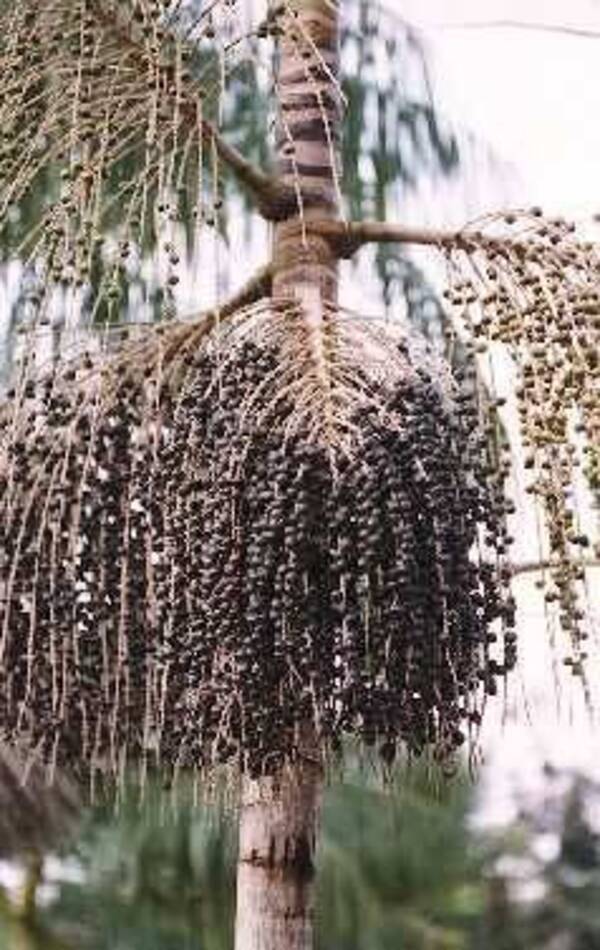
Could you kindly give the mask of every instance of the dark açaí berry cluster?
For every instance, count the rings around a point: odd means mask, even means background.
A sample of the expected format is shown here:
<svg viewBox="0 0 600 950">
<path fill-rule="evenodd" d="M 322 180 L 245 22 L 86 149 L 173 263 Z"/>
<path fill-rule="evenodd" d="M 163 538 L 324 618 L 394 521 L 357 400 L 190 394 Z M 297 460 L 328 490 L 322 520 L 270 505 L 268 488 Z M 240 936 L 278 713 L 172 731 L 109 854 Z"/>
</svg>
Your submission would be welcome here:
<svg viewBox="0 0 600 950">
<path fill-rule="evenodd" d="M 393 384 L 371 381 L 369 399 L 357 404 L 351 420 L 352 439 L 335 448 L 314 443 L 294 422 L 294 407 L 277 394 L 277 352 L 245 341 L 223 357 L 206 349 L 190 361 L 181 391 L 156 400 L 147 383 L 120 382 L 106 412 L 92 401 L 71 409 L 54 395 L 42 408 L 45 422 L 36 451 L 29 435 L 21 443 L 9 440 L 2 492 L 6 515 L 0 569 L 3 650 L 0 730 L 9 738 L 25 739 L 45 755 L 119 774 L 128 762 L 145 760 L 173 767 L 207 767 L 227 761 L 254 775 L 272 772 L 296 755 L 307 725 L 325 750 L 339 750 L 346 735 L 358 737 L 390 762 L 401 745 L 416 753 L 431 746 L 443 757 L 457 749 L 480 718 L 481 700 L 515 661 L 514 607 L 498 579 L 496 565 L 505 548 L 504 508 L 489 488 L 476 414 L 469 402 L 450 403 L 425 371 L 408 368 Z"/>
</svg>

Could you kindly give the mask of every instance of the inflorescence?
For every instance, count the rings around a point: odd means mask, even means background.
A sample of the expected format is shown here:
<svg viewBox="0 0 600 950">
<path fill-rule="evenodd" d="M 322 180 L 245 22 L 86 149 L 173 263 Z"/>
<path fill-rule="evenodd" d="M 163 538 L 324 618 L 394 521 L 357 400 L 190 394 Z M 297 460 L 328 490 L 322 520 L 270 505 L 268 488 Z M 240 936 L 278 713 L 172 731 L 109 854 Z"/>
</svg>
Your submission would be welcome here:
<svg viewBox="0 0 600 950">
<path fill-rule="evenodd" d="M 175 345 L 177 327 L 156 335 L 155 360 L 112 357 L 87 372 L 82 366 L 22 385 L 3 421 L 0 463 L 1 544 L 0 549 L 0 731 L 55 766 L 66 764 L 120 778 L 128 765 L 203 769 L 228 762 L 253 775 L 272 773 L 298 755 L 307 724 L 326 753 L 337 754 L 346 736 L 359 737 L 389 763 L 403 746 L 416 753 L 430 747 L 444 760 L 477 731 L 484 702 L 516 660 L 515 605 L 509 591 L 507 508 L 502 479 L 489 478 L 489 441 L 481 430 L 481 407 L 469 379 L 459 392 L 444 391 L 426 365 L 390 334 L 394 371 L 378 372 L 378 363 L 354 367 L 356 397 L 345 409 L 344 438 L 332 444 L 297 410 L 298 394 L 282 372 L 285 355 L 266 325 L 289 325 L 263 309 L 261 335 L 222 328 L 194 347 Z"/>
<path fill-rule="evenodd" d="M 21 0 L 0 16 L 3 86 L 0 95 L 0 229 L 5 247 L 37 268 L 39 279 L 39 320 L 48 320 L 54 286 L 78 293 L 94 285 L 96 306 L 104 302 L 113 313 L 123 298 L 128 283 L 148 249 L 159 245 L 166 312 L 171 312 L 173 292 L 179 280 L 179 256 L 172 246 L 174 229 L 192 221 L 194 235 L 204 226 L 212 229 L 220 224 L 222 202 L 220 164 L 213 128 L 218 125 L 225 79 L 247 45 L 240 40 L 243 27 L 235 2 L 217 2 L 199 13 L 178 2 L 147 2 L 115 3 L 110 0 Z"/>
<path fill-rule="evenodd" d="M 445 293 L 468 337 L 470 354 L 476 358 L 501 347 L 511 355 L 518 379 L 515 391 L 525 473 L 529 476 L 526 491 L 538 504 L 542 522 L 541 559 L 549 563 L 543 583 L 546 602 L 570 637 L 571 650 L 565 661 L 575 675 L 583 676 L 590 628 L 585 608 L 585 570 L 581 561 L 595 558 L 593 517 L 584 518 L 580 510 L 581 486 L 586 484 L 597 500 L 600 487 L 600 260 L 597 245 L 577 239 L 575 225 L 563 219 L 547 219 L 537 207 L 528 211 L 491 215 L 484 219 L 479 230 L 470 229 L 464 240 L 446 248 L 450 288 Z"/>
</svg>

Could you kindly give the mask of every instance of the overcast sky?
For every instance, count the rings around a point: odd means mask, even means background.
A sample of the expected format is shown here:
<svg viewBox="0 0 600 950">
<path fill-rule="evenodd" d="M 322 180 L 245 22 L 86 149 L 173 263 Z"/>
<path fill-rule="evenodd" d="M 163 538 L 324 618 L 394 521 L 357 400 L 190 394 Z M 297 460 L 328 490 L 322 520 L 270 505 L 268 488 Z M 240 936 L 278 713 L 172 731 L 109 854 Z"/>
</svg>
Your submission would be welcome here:
<svg viewBox="0 0 600 950">
<path fill-rule="evenodd" d="M 490 145 L 499 158 L 513 166 L 514 178 L 512 185 L 516 198 L 543 204 L 549 209 L 582 219 L 600 211 L 600 40 L 565 35 L 497 27 L 463 28 L 460 23 L 488 23 L 507 19 L 600 30 L 600 0 L 484 0 L 400 0 L 388 0 L 388 7 L 423 28 L 436 79 L 436 91 L 451 118 L 462 123 Z"/>
</svg>

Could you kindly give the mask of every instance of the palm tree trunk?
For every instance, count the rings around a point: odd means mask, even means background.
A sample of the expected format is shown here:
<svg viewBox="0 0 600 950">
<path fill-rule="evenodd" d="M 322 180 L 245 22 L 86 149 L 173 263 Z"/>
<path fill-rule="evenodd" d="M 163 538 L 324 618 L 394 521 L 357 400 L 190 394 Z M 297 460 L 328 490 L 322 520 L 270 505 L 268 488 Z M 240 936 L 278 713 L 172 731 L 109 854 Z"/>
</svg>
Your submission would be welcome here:
<svg viewBox="0 0 600 950">
<path fill-rule="evenodd" d="M 321 236 L 304 230 L 307 218 L 336 219 L 338 212 L 338 188 L 341 100 L 337 83 L 339 72 L 339 14 L 336 0 L 291 0 L 287 4 L 273 5 L 275 34 L 279 36 L 276 86 L 280 109 L 276 140 L 278 176 L 301 196 L 288 215 L 275 226 L 273 245 L 273 297 L 301 300 L 309 322 L 322 319 L 321 300 L 333 302 L 337 299 L 338 263 L 329 243 Z M 244 781 L 240 811 L 235 950 L 309 950 L 313 947 L 314 859 L 322 785 L 320 757 L 312 728 L 307 725 L 304 755 L 275 777 Z"/>
<path fill-rule="evenodd" d="M 290 11 L 281 23 L 283 34 L 279 43 L 279 62 L 276 85 L 279 107 L 276 148 L 278 173 L 283 182 L 291 186 L 299 197 L 289 216 L 275 226 L 273 252 L 274 275 L 273 292 L 275 297 L 304 297 L 306 287 L 316 288 L 324 299 L 334 302 L 337 297 L 338 263 L 329 243 L 323 236 L 305 230 L 303 226 L 309 219 L 335 219 L 338 214 L 338 178 L 340 171 L 341 97 L 338 86 L 339 68 L 339 17 L 337 3 L 332 0 L 293 0 L 284 7 Z"/>
<path fill-rule="evenodd" d="M 313 891 L 314 859 L 321 786 L 321 771 L 317 764 L 310 763 L 288 769 L 276 779 L 245 780 L 240 817 L 235 950 L 312 950 L 313 940 L 314 896 Z"/>
</svg>

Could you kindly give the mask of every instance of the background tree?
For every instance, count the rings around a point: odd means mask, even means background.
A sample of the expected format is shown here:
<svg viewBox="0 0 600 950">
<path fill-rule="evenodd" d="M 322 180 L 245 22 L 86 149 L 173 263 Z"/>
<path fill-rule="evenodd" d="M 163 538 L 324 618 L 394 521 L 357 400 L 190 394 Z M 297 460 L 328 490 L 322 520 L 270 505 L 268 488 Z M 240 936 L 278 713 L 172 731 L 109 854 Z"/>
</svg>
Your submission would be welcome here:
<svg viewBox="0 0 600 950">
<path fill-rule="evenodd" d="M 182 771 L 225 767 L 241 777 L 237 947 L 310 946 L 314 844 L 323 773 L 350 735 L 375 748 L 384 765 L 404 746 L 414 755 L 429 747 L 444 761 L 477 733 L 485 700 L 516 661 L 515 606 L 510 590 L 506 446 L 495 405 L 481 399 L 472 369 L 459 393 L 443 369 L 394 329 L 348 313 L 338 302 L 339 263 L 365 244 L 425 243 L 442 250 L 450 276 L 449 296 L 479 350 L 487 338 L 507 344 L 523 372 L 518 397 L 527 459 L 547 522 L 552 601 L 572 642 L 570 668 L 583 679 L 587 622 L 579 601 L 585 573 L 579 550 L 589 544 L 568 504 L 583 434 L 589 475 L 598 468 L 598 296 L 596 250 L 575 240 L 566 221 L 544 221 L 537 211 L 487 218 L 479 227 L 448 235 L 344 218 L 339 145 L 345 99 L 339 79 L 340 10 L 331 0 L 304 0 L 272 5 L 254 35 L 274 40 L 275 159 L 272 172 L 257 167 L 222 135 L 227 77 L 242 56 L 249 27 L 234 1 L 201 8 L 180 3 L 23 3 L 5 13 L 2 192 L 4 222 L 47 164 L 60 168 L 60 190 L 17 248 L 37 270 L 33 325 L 3 417 L 2 467 L 2 731 L 54 771 L 69 763 L 85 773 L 92 789 L 108 780 L 122 786 L 130 764 L 139 769 L 140 783 L 158 765 L 176 788 Z M 120 227 L 91 312 L 106 304 L 103 337 L 112 337 L 130 263 L 153 235 L 165 284 L 166 316 L 180 275 L 175 229 L 184 204 L 201 228 L 221 227 L 223 167 L 235 175 L 272 229 L 271 260 L 237 296 L 194 322 L 159 325 L 116 347 L 87 348 L 44 372 L 35 339 L 63 287 L 69 308 L 84 308 L 107 231 L 114 234 L 116 205 Z"/>
</svg>

